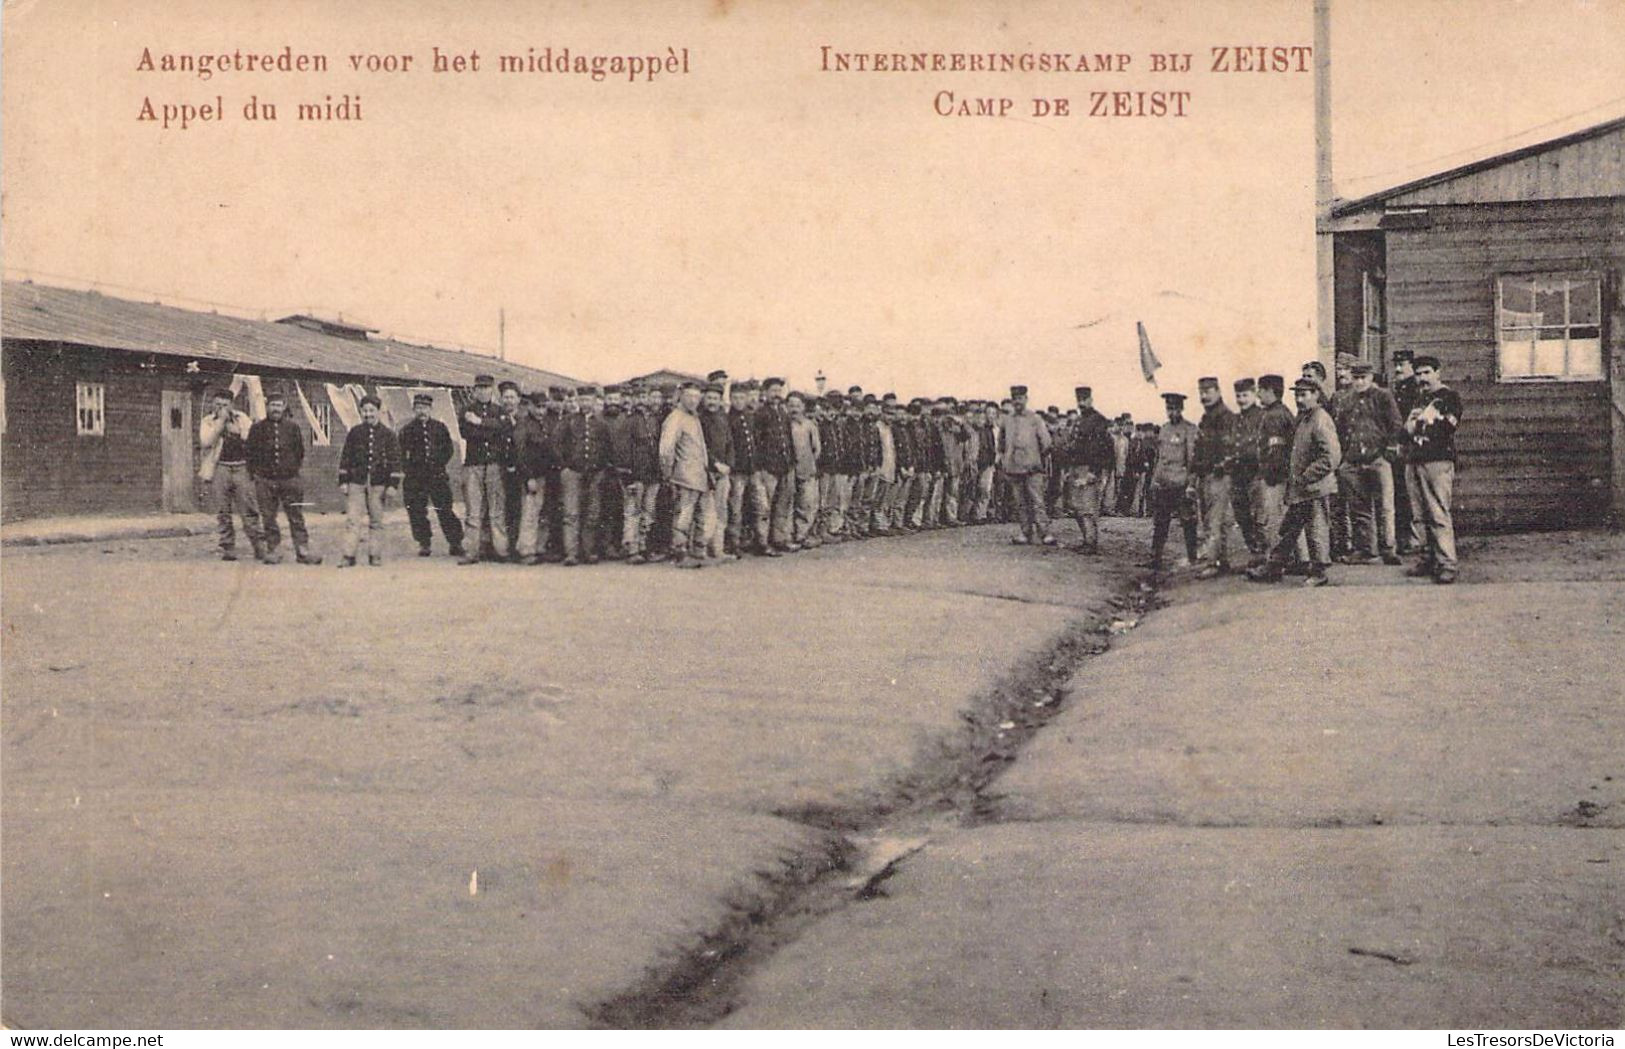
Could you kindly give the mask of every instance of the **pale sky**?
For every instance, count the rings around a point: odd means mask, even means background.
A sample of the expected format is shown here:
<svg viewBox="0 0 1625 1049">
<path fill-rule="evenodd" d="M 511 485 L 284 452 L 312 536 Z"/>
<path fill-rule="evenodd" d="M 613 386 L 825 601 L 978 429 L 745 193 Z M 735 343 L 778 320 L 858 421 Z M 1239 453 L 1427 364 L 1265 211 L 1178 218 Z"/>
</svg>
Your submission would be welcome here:
<svg viewBox="0 0 1625 1049">
<path fill-rule="evenodd" d="M 612 380 L 661 367 L 782 375 L 808 387 L 819 368 L 835 383 L 914 394 L 1000 395 L 1011 382 L 1029 383 L 1039 403 L 1068 403 L 1074 382 L 1093 384 L 1102 409 L 1154 416 L 1159 402 L 1139 377 L 1133 321 L 1144 319 L 1162 361 L 1161 388 L 1193 390 L 1196 376 L 1290 372 L 1314 351 L 1313 92 L 1310 74 L 1207 74 L 1203 57 L 1213 44 L 1313 42 L 1309 0 L 1041 2 L 703 3 L 114 3 L 37 0 L 6 6 L 4 33 L 4 229 L 7 276 L 57 274 L 130 287 L 177 304 L 182 296 L 264 311 L 339 314 L 405 337 L 494 348 L 505 308 L 509 358 L 582 378 Z M 1619 93 L 1620 2 L 1426 3 L 1373 0 L 1333 22 L 1339 174 L 1382 170 L 1494 138 Z M 688 46 L 693 73 L 634 84 L 530 74 L 352 74 L 349 52 L 416 52 L 420 66 L 434 45 L 486 55 L 548 46 L 638 55 Z M 1129 74 L 820 73 L 821 44 L 847 50 L 1127 51 L 1136 57 Z M 136 71 L 141 51 L 278 50 L 284 45 L 330 56 L 326 76 L 223 74 L 210 79 Z M 1031 120 L 1032 96 L 1069 97 L 1076 112 L 1096 89 L 1192 91 L 1189 118 Z M 142 100 L 208 102 L 225 97 L 226 121 L 167 133 L 135 120 Z M 938 90 L 1012 97 L 1024 119 L 940 118 L 931 104 Z M 348 92 L 362 96 L 362 122 L 321 126 L 291 120 L 293 103 Z M 1174 77 L 1147 69 L 1150 51 L 1196 51 L 1195 72 Z M 250 93 L 284 103 L 277 125 L 250 125 L 239 112 Z"/>
</svg>

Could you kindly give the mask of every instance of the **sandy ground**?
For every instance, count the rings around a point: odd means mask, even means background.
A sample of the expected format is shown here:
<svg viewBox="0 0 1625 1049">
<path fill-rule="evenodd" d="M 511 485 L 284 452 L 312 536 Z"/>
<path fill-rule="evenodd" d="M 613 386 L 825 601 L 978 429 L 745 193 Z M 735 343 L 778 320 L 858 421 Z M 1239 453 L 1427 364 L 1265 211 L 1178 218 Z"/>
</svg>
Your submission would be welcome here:
<svg viewBox="0 0 1625 1049">
<path fill-rule="evenodd" d="M 208 537 L 7 549 L 3 557 L 4 1019 L 28 1027 L 581 1026 L 585 1007 L 627 986 L 795 863 L 825 847 L 824 833 L 775 813 L 857 803 L 929 756 L 969 702 L 1076 619 L 1098 613 L 1127 575 L 1121 528 L 1108 566 L 1062 551 L 1011 548 L 1006 529 L 977 529 L 843 545 L 789 558 L 683 574 L 664 567 L 466 567 L 412 557 L 402 528 L 385 568 L 334 569 L 331 521 L 318 534 L 328 566 L 221 564 Z"/>
<path fill-rule="evenodd" d="M 866 900 L 835 910 L 747 977 L 728 1026 L 1482 1027 L 1613 1027 L 1625 1022 L 1625 721 L 1618 660 L 1625 634 L 1625 546 L 1613 535 L 1559 535 L 1470 541 L 1457 587 L 1403 580 L 1396 568 L 1336 568 L 1333 588 L 1258 587 L 1233 578 L 1172 588 L 1170 602 L 1075 676 L 1070 703 L 997 782 L 982 822 L 942 827 Z"/>
</svg>

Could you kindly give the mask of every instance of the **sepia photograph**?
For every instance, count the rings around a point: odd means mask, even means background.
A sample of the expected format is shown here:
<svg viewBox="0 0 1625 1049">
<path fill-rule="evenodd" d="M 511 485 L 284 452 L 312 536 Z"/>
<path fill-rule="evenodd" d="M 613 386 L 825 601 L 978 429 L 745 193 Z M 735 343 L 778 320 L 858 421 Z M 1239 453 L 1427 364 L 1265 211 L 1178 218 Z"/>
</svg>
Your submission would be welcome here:
<svg viewBox="0 0 1625 1049">
<path fill-rule="evenodd" d="M 10 1046 L 242 1044 L 256 1032 L 311 1031 L 352 1043 L 410 1031 L 1094 1031 L 1140 1045 L 1155 1030 L 1207 1045 L 1231 1031 L 1459 1046 L 1613 1046 L 1625 1014 L 1625 326 L 1625 0 L 288 0 L 5 0 L 0 29 L 0 1023 Z"/>
</svg>

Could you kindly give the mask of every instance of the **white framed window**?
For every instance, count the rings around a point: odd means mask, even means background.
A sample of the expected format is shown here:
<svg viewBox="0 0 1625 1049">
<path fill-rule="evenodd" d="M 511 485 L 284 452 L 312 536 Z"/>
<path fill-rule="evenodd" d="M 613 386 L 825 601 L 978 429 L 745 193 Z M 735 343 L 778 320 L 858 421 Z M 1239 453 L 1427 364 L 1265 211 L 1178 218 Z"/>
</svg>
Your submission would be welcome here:
<svg viewBox="0 0 1625 1049">
<path fill-rule="evenodd" d="M 105 383 L 77 382 L 76 387 L 76 427 L 78 435 L 91 436 L 101 436 L 105 434 Z"/>
<path fill-rule="evenodd" d="M 1594 274 L 1523 274 L 1500 276 L 1497 280 L 1497 319 L 1498 377 L 1500 381 L 1596 381 L 1604 378 L 1601 330 L 1601 277 Z"/>
</svg>

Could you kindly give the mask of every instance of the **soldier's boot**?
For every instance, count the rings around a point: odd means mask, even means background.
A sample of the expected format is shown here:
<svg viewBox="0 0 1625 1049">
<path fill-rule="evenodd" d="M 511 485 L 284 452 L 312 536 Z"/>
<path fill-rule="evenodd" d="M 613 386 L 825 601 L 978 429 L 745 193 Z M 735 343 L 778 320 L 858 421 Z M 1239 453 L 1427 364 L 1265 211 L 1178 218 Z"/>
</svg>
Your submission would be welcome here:
<svg viewBox="0 0 1625 1049">
<path fill-rule="evenodd" d="M 295 546 L 296 558 L 296 562 L 303 565 L 318 565 L 323 563 L 323 557 L 318 554 L 314 554 L 309 551 L 308 547 Z"/>
<path fill-rule="evenodd" d="M 263 539 L 251 539 L 252 546 L 255 560 L 264 563 L 276 563 L 280 561 L 280 555 L 275 562 L 270 560 L 271 555 Z"/>
<path fill-rule="evenodd" d="M 336 567 L 343 568 L 352 567 L 356 566 L 356 558 L 353 556 L 343 556 L 337 563 Z"/>
</svg>

